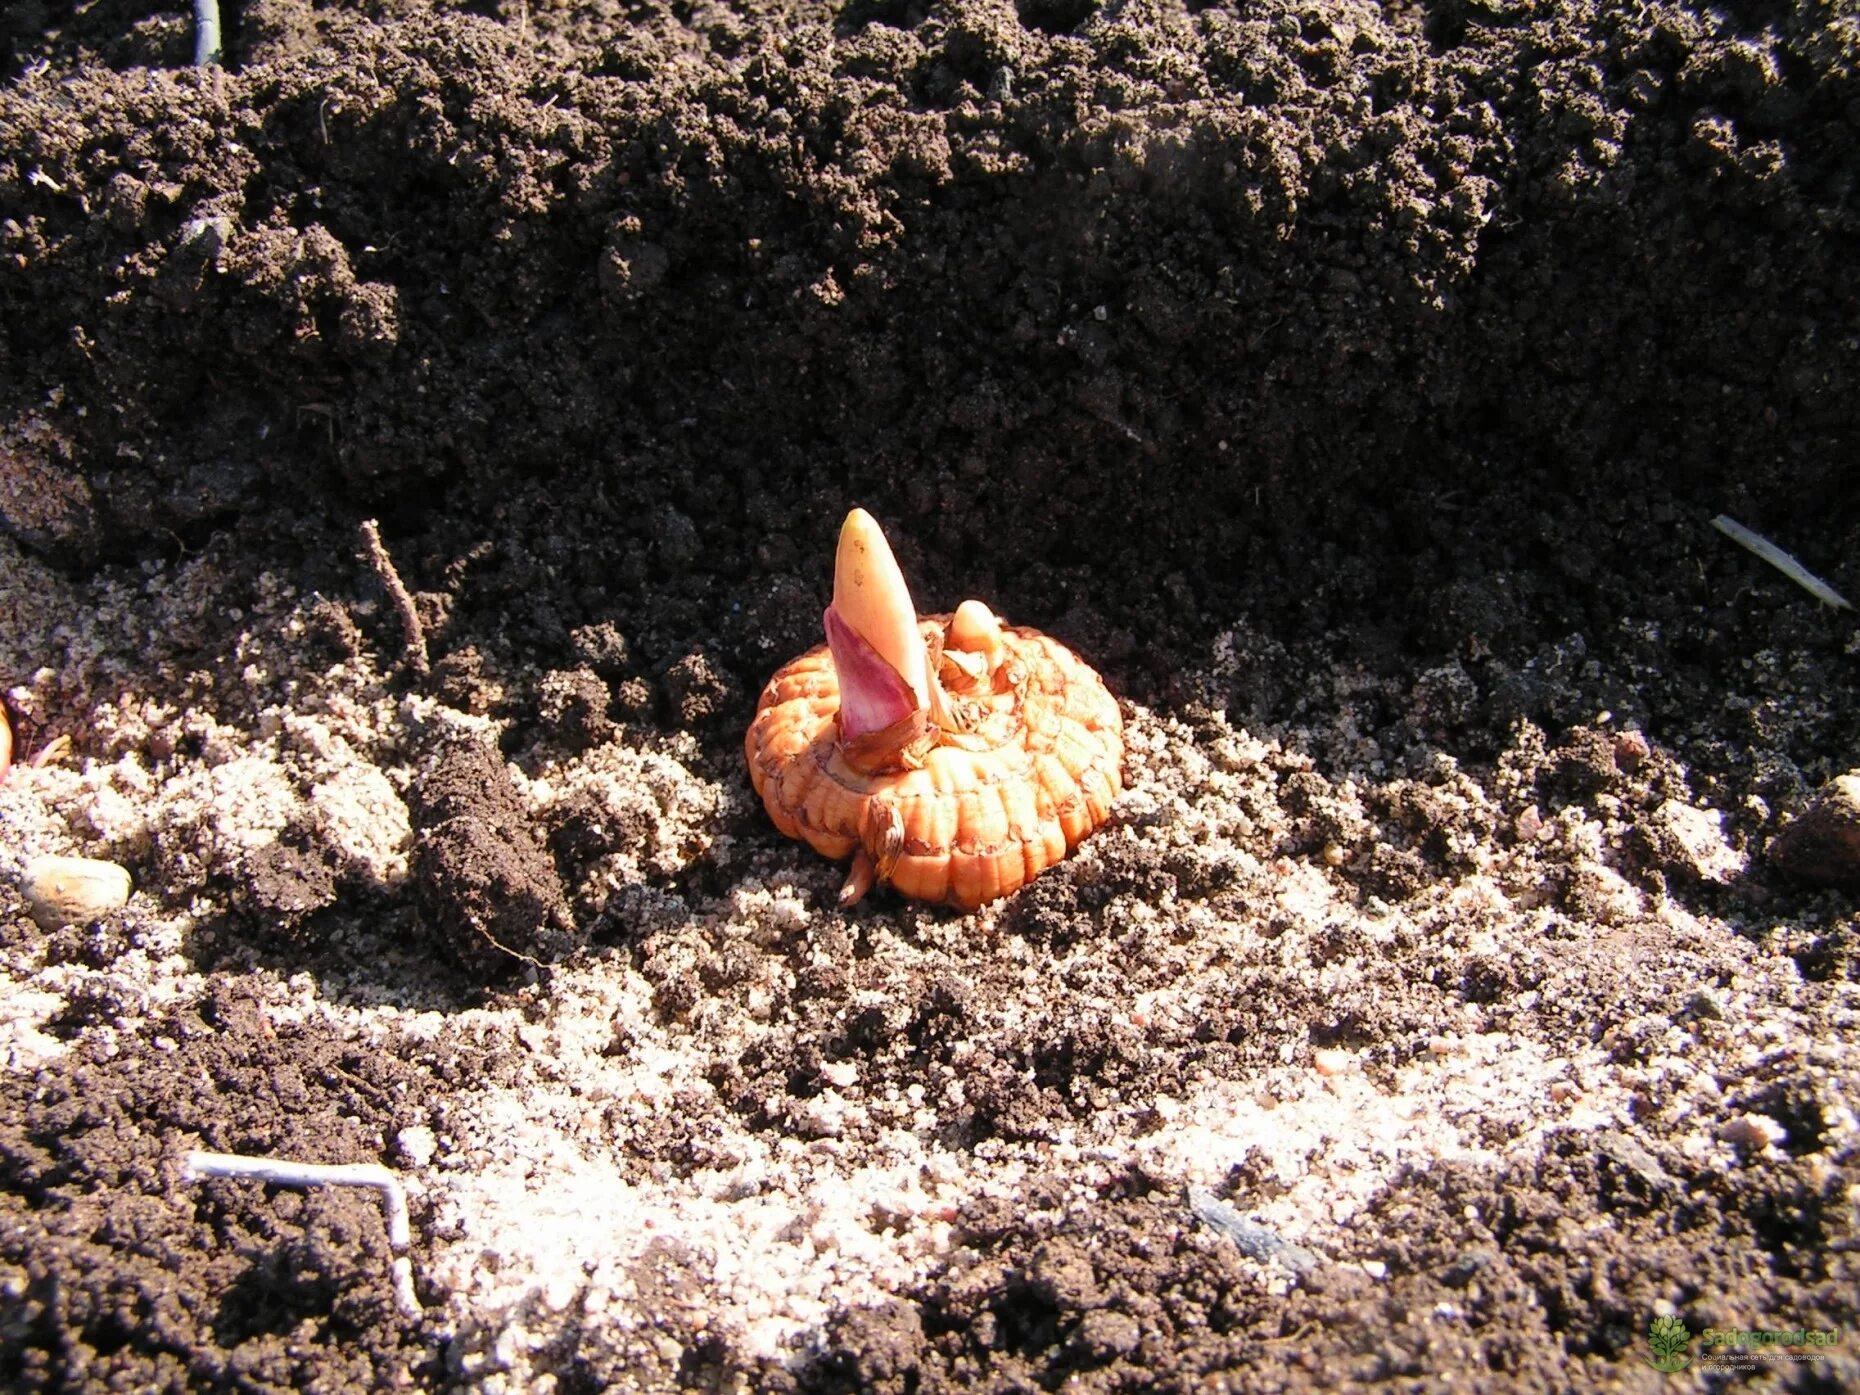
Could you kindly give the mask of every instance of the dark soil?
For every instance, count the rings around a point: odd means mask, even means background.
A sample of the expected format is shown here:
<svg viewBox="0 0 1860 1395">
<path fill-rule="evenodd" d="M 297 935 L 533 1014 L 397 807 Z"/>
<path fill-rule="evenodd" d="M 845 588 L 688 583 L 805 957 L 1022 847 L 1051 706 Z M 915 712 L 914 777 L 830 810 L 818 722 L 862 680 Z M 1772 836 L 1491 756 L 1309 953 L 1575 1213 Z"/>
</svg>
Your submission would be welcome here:
<svg viewBox="0 0 1860 1395">
<path fill-rule="evenodd" d="M 729 1126 L 806 1136 L 821 1063 L 860 1060 L 867 1093 L 960 1069 L 968 1088 L 935 1122 L 951 1148 L 1038 1145 L 1200 1078 L 1251 1080 L 1310 1048 L 1348 1047 L 1380 1081 L 1427 1052 L 1444 1001 L 1559 1050 L 1598 1043 L 1634 1067 L 1711 1041 L 1711 1002 L 1761 960 L 1800 978 L 1801 1034 L 1717 1078 L 1726 1109 L 1781 1120 L 1788 1140 L 1735 1171 L 1680 1146 L 1687 1123 L 1648 1084 L 1640 1132 L 1556 1130 L 1533 1159 L 1409 1168 L 1352 1221 L 1349 1260 L 1277 1280 L 1190 1216 L 1176 1178 L 1127 1168 L 1082 1201 L 1059 1168 L 963 1216 L 940 1269 L 884 1306 L 845 1306 L 793 1361 L 753 1358 L 703 1327 L 701 1287 L 662 1298 L 684 1355 L 651 1356 L 590 1324 L 538 1358 L 569 1389 L 757 1384 L 815 1390 L 1486 1388 L 1658 1388 L 1643 1338 L 1664 1303 L 1691 1323 L 1841 1327 L 1846 1346 L 1774 1377 L 1804 1391 L 1859 1384 L 1853 1105 L 1855 897 L 1789 880 L 1761 851 L 1827 780 L 1860 765 L 1855 626 L 1710 529 L 1721 512 L 1779 541 L 1849 597 L 1860 587 L 1860 22 L 1848 5 L 1686 4 L 863 0 L 834 5 L 231 0 L 224 71 L 193 70 L 187 5 L 34 0 L 0 19 L 0 519 L 13 547 L 70 587 L 142 588 L 186 623 L 124 636 L 131 667 L 93 663 L 52 628 L 9 674 L 21 750 L 67 733 L 81 757 L 118 755 L 94 716 L 120 680 L 251 731 L 277 692 L 249 678 L 254 634 L 314 678 L 376 665 L 405 718 L 377 759 L 414 770 L 411 875 L 389 891 L 360 879 L 330 825 L 299 820 L 261 851 L 192 863 L 157 829 L 136 871 L 171 911 L 205 897 L 183 955 L 214 986 L 201 1002 L 154 999 L 124 964 L 155 942 L 132 914 L 46 935 L 12 897 L 1 910 L 10 975 L 81 984 L 47 1029 L 65 1052 L 0 1078 L 0 1381 L 24 1389 L 356 1389 L 472 1382 L 446 1321 L 397 1312 L 373 1196 L 182 1182 L 174 1139 L 230 1151 L 375 1162 L 448 1091 L 531 1069 L 458 1037 L 358 1044 L 310 1013 L 282 1030 L 259 1008 L 298 974 L 343 1002 L 364 958 L 389 1000 L 548 1008 L 547 964 L 616 955 L 651 983 L 660 1021 L 688 1034 Z M 1481 873 L 1498 846 L 1572 935 L 1531 957 L 1330 927 L 1327 961 L 1384 965 L 1375 995 L 1337 995 L 1269 958 L 1241 965 L 1191 1029 L 1143 1028 L 1093 1005 L 1166 989 L 1194 948 L 1119 920 L 1129 903 L 1282 933 L 1229 858 L 1145 823 L 1015 897 L 981 933 L 877 904 L 935 963 L 904 970 L 825 917 L 782 950 L 707 935 L 692 916 L 780 867 L 825 906 L 838 875 L 779 838 L 745 798 L 710 812 L 706 843 L 670 848 L 660 804 L 565 797 L 538 828 L 492 747 L 454 745 L 432 709 L 469 716 L 518 768 L 688 741 L 687 769 L 733 790 L 758 685 L 816 640 L 834 530 L 853 502 L 885 521 L 926 611 L 974 594 L 1064 640 L 1214 762 L 1234 728 L 1274 736 L 1221 836 L 1321 877 L 1342 896 L 1399 906 Z M 719 1167 L 703 1129 L 674 1118 L 613 1144 L 626 1169 Z M 420 615 L 433 666 L 421 675 L 355 529 L 375 517 Z M 736 1013 L 773 958 L 788 975 L 767 1034 L 740 1052 L 703 1013 Z M 1618 883 L 1726 928 L 1695 940 L 1618 909 Z M 1056 964 L 1050 1013 L 1004 1026 L 989 1005 L 1028 991 L 1028 955 Z M 1710 805 L 1749 870 L 1723 874 L 1673 809 Z M 1610 823 L 1607 878 L 1549 834 L 1561 815 Z M 1244 1211 L 1276 1185 L 1237 1158 L 1222 1195 Z M 172 758 L 217 764 L 210 737 L 181 723 Z M 285 624 L 271 579 L 307 599 Z"/>
</svg>

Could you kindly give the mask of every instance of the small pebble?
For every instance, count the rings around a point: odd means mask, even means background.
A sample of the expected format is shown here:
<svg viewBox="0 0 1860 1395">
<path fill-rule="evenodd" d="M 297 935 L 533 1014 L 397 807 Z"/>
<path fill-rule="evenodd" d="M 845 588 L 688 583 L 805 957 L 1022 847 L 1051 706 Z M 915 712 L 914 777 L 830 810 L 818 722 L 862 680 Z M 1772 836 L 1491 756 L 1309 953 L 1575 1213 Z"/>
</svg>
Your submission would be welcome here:
<svg viewBox="0 0 1860 1395">
<path fill-rule="evenodd" d="M 437 1137 L 432 1129 L 422 1125 L 412 1125 L 400 1130 L 396 1137 L 397 1150 L 404 1164 L 416 1168 L 425 1167 L 431 1162 L 437 1151 Z"/>
<path fill-rule="evenodd" d="M 42 929 L 57 929 L 67 925 L 84 925 L 126 904 L 132 884 L 129 872 L 115 863 L 94 859 L 58 856 L 40 856 L 26 863 L 20 885 L 34 920 Z"/>
<path fill-rule="evenodd" d="M 1800 880 L 1831 886 L 1860 886 L 1860 771 L 1851 771 L 1832 780 L 1817 793 L 1807 810 L 1778 834 L 1768 847 L 1768 858 L 1785 873 Z"/>
<path fill-rule="evenodd" d="M 1640 838 L 1649 861 L 1669 876 L 1689 884 L 1730 885 L 1746 871 L 1746 856 L 1732 846 L 1724 831 L 1722 817 L 1717 811 L 1696 808 L 1670 798 L 1657 807 L 1648 818 Z"/>
<path fill-rule="evenodd" d="M 1324 1048 L 1315 1051 L 1313 1057 L 1314 1065 L 1319 1074 L 1328 1077 L 1340 1075 L 1350 1070 L 1355 1062 L 1354 1054 L 1346 1050 L 1331 1048 Z"/>
<path fill-rule="evenodd" d="M 1631 773 L 1637 770 L 1652 752 L 1644 733 L 1630 729 L 1617 733 L 1613 745 L 1613 755 L 1617 766 L 1625 772 Z"/>
<path fill-rule="evenodd" d="M 1763 1150 L 1785 1143 L 1788 1137 L 1787 1130 L 1775 1120 L 1765 1115 L 1752 1113 L 1739 1116 L 1728 1121 L 1719 1128 L 1719 1137 L 1732 1144 L 1754 1150 Z"/>
</svg>

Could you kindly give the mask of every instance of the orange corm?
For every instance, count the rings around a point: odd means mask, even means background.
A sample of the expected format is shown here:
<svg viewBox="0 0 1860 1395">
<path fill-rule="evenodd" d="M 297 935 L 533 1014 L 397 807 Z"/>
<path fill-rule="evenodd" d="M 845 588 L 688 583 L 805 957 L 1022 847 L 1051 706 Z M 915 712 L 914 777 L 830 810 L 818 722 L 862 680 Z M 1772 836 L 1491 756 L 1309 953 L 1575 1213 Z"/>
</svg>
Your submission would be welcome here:
<svg viewBox="0 0 1860 1395">
<path fill-rule="evenodd" d="M 1004 625 L 981 601 L 965 601 L 953 614 L 918 617 L 895 557 L 874 519 L 855 508 L 842 526 L 836 559 L 834 598 L 824 617 L 827 642 L 785 665 L 766 684 L 744 746 L 752 780 L 777 828 L 832 859 L 853 859 L 839 902 L 850 906 L 877 883 L 913 898 L 969 910 L 1013 892 L 1063 858 L 1104 821 L 1121 786 L 1122 724 L 1118 706 L 1097 674 L 1065 646 L 1031 629 Z"/>
</svg>

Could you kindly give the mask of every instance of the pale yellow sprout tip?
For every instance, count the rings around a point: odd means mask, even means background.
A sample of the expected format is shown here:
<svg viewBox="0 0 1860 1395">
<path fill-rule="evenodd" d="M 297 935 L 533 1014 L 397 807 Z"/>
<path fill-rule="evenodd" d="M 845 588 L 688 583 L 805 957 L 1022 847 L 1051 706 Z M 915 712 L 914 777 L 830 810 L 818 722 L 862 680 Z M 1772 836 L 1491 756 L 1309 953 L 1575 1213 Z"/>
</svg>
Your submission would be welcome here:
<svg viewBox="0 0 1860 1395">
<path fill-rule="evenodd" d="M 915 608 L 898 563 L 876 520 L 862 508 L 853 508 L 843 523 L 837 547 L 833 606 L 842 618 L 895 670 L 914 695 L 920 708 L 928 705 L 927 655 Z"/>
<path fill-rule="evenodd" d="M 947 642 L 951 648 L 987 656 L 992 660 L 997 654 L 1002 643 L 1002 632 L 999 620 L 982 601 L 972 599 L 963 601 L 955 612 L 948 629 Z"/>
</svg>

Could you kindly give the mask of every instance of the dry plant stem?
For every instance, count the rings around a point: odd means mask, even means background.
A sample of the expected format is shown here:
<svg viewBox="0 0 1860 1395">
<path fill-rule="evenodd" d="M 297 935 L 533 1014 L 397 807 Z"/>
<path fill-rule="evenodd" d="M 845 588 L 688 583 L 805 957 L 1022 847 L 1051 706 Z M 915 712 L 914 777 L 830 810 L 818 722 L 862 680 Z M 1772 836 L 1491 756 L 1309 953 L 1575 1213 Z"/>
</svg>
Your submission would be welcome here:
<svg viewBox="0 0 1860 1395">
<path fill-rule="evenodd" d="M 219 66 L 222 58 L 222 40 L 218 0 L 192 0 L 196 26 L 196 40 L 193 63 L 198 67 Z"/>
<path fill-rule="evenodd" d="M 381 539 L 377 521 L 369 518 L 360 524 L 360 532 L 366 557 L 393 603 L 400 618 L 404 636 L 405 659 L 417 674 L 424 676 L 431 672 L 426 637 L 412 596 L 403 583 L 394 564 Z"/>
<path fill-rule="evenodd" d="M 1777 546 L 1766 538 L 1725 515 L 1718 515 L 1712 521 L 1715 528 L 1775 568 L 1823 603 L 1839 609 L 1853 610 L 1852 604 L 1819 577 L 1810 572 L 1792 555 Z"/>
<path fill-rule="evenodd" d="M 192 1150 L 187 1156 L 184 1170 L 189 1180 L 224 1178 L 261 1181 L 275 1185 L 301 1187 L 330 1185 L 370 1187 L 382 1193 L 388 1242 L 395 1256 L 392 1271 L 397 1303 L 405 1315 L 416 1318 L 422 1311 L 412 1284 L 411 1264 L 406 1254 L 411 1238 L 410 1222 L 404 1189 L 395 1173 L 380 1164 L 350 1164 L 326 1165 Z"/>
</svg>

